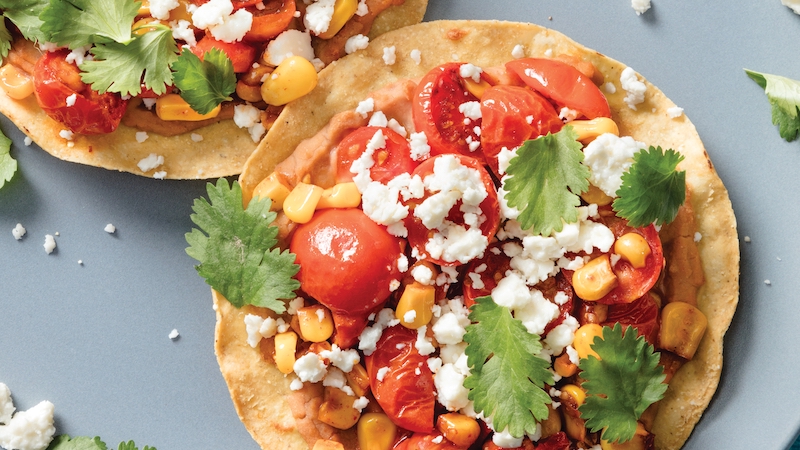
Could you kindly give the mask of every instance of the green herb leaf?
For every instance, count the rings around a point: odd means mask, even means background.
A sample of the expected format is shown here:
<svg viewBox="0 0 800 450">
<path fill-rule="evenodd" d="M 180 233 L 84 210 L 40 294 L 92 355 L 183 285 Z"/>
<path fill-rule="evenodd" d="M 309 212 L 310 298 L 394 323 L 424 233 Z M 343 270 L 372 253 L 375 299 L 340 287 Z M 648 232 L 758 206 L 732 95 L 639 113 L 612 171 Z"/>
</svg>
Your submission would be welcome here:
<svg viewBox="0 0 800 450">
<path fill-rule="evenodd" d="M 628 170 L 622 176 L 622 184 L 612 205 L 613 209 L 622 217 L 628 220 L 630 225 L 634 227 L 647 226 L 655 221 L 658 225 L 671 222 L 675 217 L 680 206 L 684 203 L 686 194 L 685 171 L 676 171 L 676 167 L 684 158 L 681 154 L 671 149 L 664 151 L 659 147 L 651 147 L 647 150 L 641 150 L 634 155 L 634 162 Z"/>
<path fill-rule="evenodd" d="M 530 229 L 534 234 L 549 235 L 554 231 L 562 231 L 564 222 L 569 223 L 577 221 L 578 217 L 576 207 L 580 205 L 580 193 L 589 189 L 589 169 L 580 163 L 583 161 L 582 145 L 577 140 L 577 135 L 570 125 L 558 132 L 527 141 L 517 150 L 517 155 L 512 159 L 506 173 L 511 176 L 504 181 L 504 187 L 509 205 L 521 211 L 518 221 L 523 229 Z"/>
<path fill-rule="evenodd" d="M 466 350 L 471 373 L 464 381 L 464 385 L 469 391 L 469 399 L 474 401 L 475 412 L 482 412 L 485 417 L 491 416 L 495 430 L 506 430 L 516 438 L 535 431 L 537 422 L 546 418 L 549 413 L 547 405 L 552 401 L 544 389 L 544 385 L 553 383 L 552 373 L 547 370 L 548 362 L 537 356 L 542 350 L 539 336 L 529 333 L 521 321 L 513 318 L 509 309 L 498 305 L 489 297 L 477 298 L 469 317 L 473 323 L 467 326 L 464 341 L 468 343 Z"/>
<path fill-rule="evenodd" d="M 40 18 L 43 22 L 41 29 L 48 37 L 48 41 L 74 49 L 101 42 L 115 42 L 125 44 L 132 40 L 131 28 L 133 21 L 138 13 L 141 3 L 128 0 L 51 0 L 49 5 L 42 11 Z"/>
<path fill-rule="evenodd" d="M 172 83 L 172 74 L 169 66 L 177 59 L 178 48 L 169 28 L 162 25 L 155 25 L 151 31 L 136 37 L 126 45 L 114 42 L 96 45 L 91 51 L 95 60 L 83 62 L 79 68 L 84 72 L 80 75 L 84 82 L 91 85 L 93 89 L 101 93 L 108 91 L 128 95 L 137 95 L 141 92 L 142 80 L 144 85 L 158 95 L 163 94 Z"/>
<path fill-rule="evenodd" d="M 11 44 L 12 38 L 11 34 L 7 28 L 4 20 L 0 17 L 0 57 L 5 58 L 11 48 Z"/>
<path fill-rule="evenodd" d="M 772 108 L 772 123 L 778 126 L 780 136 L 787 141 L 794 141 L 800 132 L 800 82 L 781 76 L 756 72 L 745 69 L 746 74 L 764 89 Z"/>
<path fill-rule="evenodd" d="M 172 65 L 175 85 L 180 89 L 182 98 L 196 111 L 201 114 L 206 114 L 224 101 L 231 100 L 230 94 L 234 93 L 236 86 L 236 79 L 232 63 L 225 53 L 213 47 L 209 52 L 205 53 L 202 61 L 188 49 L 184 49 L 180 56 Z"/>
<path fill-rule="evenodd" d="M 285 304 L 281 299 L 294 299 L 294 291 L 300 287 L 299 282 L 292 277 L 300 270 L 293 253 L 276 248 L 278 229 L 272 223 L 278 215 L 270 210 L 271 200 L 252 199 L 245 210 L 242 205 L 242 191 L 237 181 L 230 187 L 226 179 L 220 178 L 215 186 L 209 182 L 207 187 L 210 203 L 204 198 L 195 199 L 191 220 L 199 227 L 186 234 L 186 239 L 190 246 L 185 251 L 201 263 L 195 268 L 211 287 L 222 294 L 237 308 L 249 304 L 268 308 L 278 313 L 285 311 Z"/>
<path fill-rule="evenodd" d="M 11 157 L 10 152 L 12 141 L 1 132 L 0 133 L 0 188 L 2 188 L 6 182 L 10 181 L 18 168 L 18 164 L 16 160 Z"/>
<path fill-rule="evenodd" d="M 60 435 L 55 437 L 46 450 L 107 450 L 106 444 L 98 437 L 91 438 L 87 437 L 79 437 L 71 438 L 67 435 Z"/>
<path fill-rule="evenodd" d="M 3 15 L 16 25 L 24 37 L 28 40 L 36 42 L 43 42 L 47 40 L 45 35 L 41 29 L 43 23 L 39 17 L 44 8 L 49 5 L 50 0 L 0 0 L 0 9 L 2 9 Z"/>
<path fill-rule="evenodd" d="M 121 442 L 118 447 L 118 450 L 139 450 L 137 446 L 135 444 L 133 440 L 126 442 Z M 141 450 L 156 450 L 154 447 L 146 446 Z"/>
<path fill-rule="evenodd" d="M 602 430 L 602 440 L 625 442 L 633 438 L 637 425 L 637 421 L 646 408 L 663 397 L 667 387 L 663 370 L 658 364 L 660 356 L 643 337 L 637 337 L 637 330 L 632 327 L 627 327 L 623 335 L 622 324 L 616 323 L 614 328 L 604 327 L 602 339 L 595 338 L 592 348 L 601 359 L 591 356 L 580 361 L 579 366 L 587 394 L 585 403 L 579 407 L 580 414 L 586 421 L 586 427 L 593 432 Z"/>
</svg>

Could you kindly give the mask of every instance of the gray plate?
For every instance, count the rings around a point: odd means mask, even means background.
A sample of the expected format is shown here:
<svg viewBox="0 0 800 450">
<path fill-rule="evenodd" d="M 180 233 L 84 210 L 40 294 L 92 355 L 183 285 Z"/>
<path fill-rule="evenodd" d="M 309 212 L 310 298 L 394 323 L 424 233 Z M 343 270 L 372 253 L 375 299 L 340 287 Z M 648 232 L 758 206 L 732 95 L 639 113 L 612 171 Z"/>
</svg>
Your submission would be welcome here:
<svg viewBox="0 0 800 450">
<path fill-rule="evenodd" d="M 57 433 L 100 436 L 111 446 L 130 439 L 165 450 L 257 449 L 236 416 L 213 353 L 214 314 L 208 288 L 193 269 L 194 261 L 185 254 L 184 234 L 189 231 L 192 199 L 205 195 L 205 182 L 161 181 L 61 162 L 34 146 L 24 147 L 21 133 L 2 117 L 0 127 L 15 140 L 12 153 L 21 166 L 13 180 L 0 191 L 0 381 L 10 386 L 17 408 L 24 410 L 45 399 L 55 403 Z M 741 236 L 753 240 L 742 244 L 741 301 L 725 343 L 725 365 L 719 391 L 685 448 L 787 448 L 800 428 L 800 393 L 795 376 L 800 360 L 797 348 L 800 302 L 796 283 L 800 272 L 797 199 L 800 188 L 800 142 L 784 143 L 771 123 L 769 105 L 761 89 L 744 75 L 743 67 L 800 79 L 800 18 L 776 0 L 682 2 L 655 0 L 651 11 L 637 17 L 628 0 L 493 0 L 432 0 L 427 18 L 524 20 L 551 27 L 634 68 L 668 95 L 693 120 L 732 198 Z M 45 234 L 57 234 L 58 251 L 48 256 L 42 248 Z M 15 241 L 10 230 L 20 221 L 29 231 L 22 241 Z M 113 236 L 102 230 L 110 222 L 118 228 Z M 176 341 L 167 337 L 174 328 L 181 334 Z"/>
</svg>

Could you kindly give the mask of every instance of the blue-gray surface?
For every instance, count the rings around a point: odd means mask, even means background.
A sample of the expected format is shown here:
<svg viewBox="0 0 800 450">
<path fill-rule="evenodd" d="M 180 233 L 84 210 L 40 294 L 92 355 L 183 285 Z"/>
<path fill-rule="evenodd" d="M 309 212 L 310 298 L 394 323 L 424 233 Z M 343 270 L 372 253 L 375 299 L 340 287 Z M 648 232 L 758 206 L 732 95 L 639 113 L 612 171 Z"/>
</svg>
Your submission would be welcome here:
<svg viewBox="0 0 800 450">
<path fill-rule="evenodd" d="M 193 270 L 194 261 L 185 254 L 184 234 L 192 228 L 189 216 L 193 199 L 205 194 L 205 181 L 162 181 L 61 162 L 34 146 L 24 147 L 21 134 L 4 118 L 0 125 L 16 142 L 11 151 L 21 169 L 0 192 L 0 379 L 11 388 L 16 406 L 24 410 L 45 399 L 55 403 L 57 431 L 72 435 L 100 435 L 111 447 L 130 439 L 165 450 L 232 449 L 246 450 L 258 448 L 236 417 L 213 353 L 214 315 L 208 288 Z M 796 286 L 800 254 L 798 193 L 800 189 L 800 142 L 784 143 L 771 123 L 769 105 L 761 89 L 744 75 L 744 68 L 800 79 L 800 18 L 775 0 L 681 2 L 654 0 L 652 10 L 638 17 L 627 0 L 491 0 L 431 0 L 427 18 L 526 20 L 553 28 L 630 66 L 663 90 L 692 119 L 732 197 L 741 237 L 750 236 L 751 243 L 742 243 L 741 301 L 725 343 L 725 365 L 718 392 L 685 448 L 690 449 L 729 448 L 789 448 L 800 425 L 800 394 L 794 375 L 800 365 L 797 324 L 800 311 Z M 43 249 L 44 235 L 57 233 L 57 251 L 48 256 Z M 29 232 L 17 242 L 10 231 L 20 221 Z M 108 222 L 118 227 L 114 235 L 102 231 Z M 174 328 L 181 334 L 175 342 L 167 337 Z"/>
</svg>

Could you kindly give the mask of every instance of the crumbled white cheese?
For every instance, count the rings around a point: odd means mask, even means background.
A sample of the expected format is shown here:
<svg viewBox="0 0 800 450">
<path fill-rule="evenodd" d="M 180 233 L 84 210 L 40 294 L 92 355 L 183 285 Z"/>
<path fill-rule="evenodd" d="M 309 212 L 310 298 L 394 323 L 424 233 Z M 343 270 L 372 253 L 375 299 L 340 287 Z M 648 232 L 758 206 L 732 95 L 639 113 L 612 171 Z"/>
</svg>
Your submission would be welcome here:
<svg viewBox="0 0 800 450">
<path fill-rule="evenodd" d="M 631 0 L 631 6 L 635 11 L 637 15 L 643 14 L 650 9 L 651 5 L 651 0 Z"/>
<path fill-rule="evenodd" d="M 251 28 L 253 17 L 252 13 L 243 8 L 236 10 L 235 13 L 231 0 L 210 0 L 210 1 L 196 8 L 192 14 L 192 22 L 198 28 L 207 29 L 215 39 L 226 42 L 231 42 L 240 41 Z"/>
<path fill-rule="evenodd" d="M 359 114 L 364 118 L 367 118 L 370 113 L 374 111 L 374 99 L 370 97 L 366 99 L 359 102 L 357 107 L 355 111 Z"/>
<path fill-rule="evenodd" d="M 203 140 L 203 136 L 197 133 L 191 133 L 190 138 L 193 142 L 200 142 Z"/>
<path fill-rule="evenodd" d="M 334 366 L 343 372 L 347 373 L 351 372 L 354 366 L 360 362 L 360 357 L 357 351 L 353 349 L 347 349 L 343 350 L 334 343 L 331 350 L 324 350 L 319 353 L 320 357 L 329 361 Z"/>
<path fill-rule="evenodd" d="M 178 7 L 181 4 L 176 0 L 150 0 L 150 15 L 154 18 L 161 20 L 168 20 L 170 15 L 170 11 Z"/>
<path fill-rule="evenodd" d="M 615 197 L 622 183 L 621 176 L 633 163 L 633 155 L 647 146 L 643 143 L 635 140 L 629 136 L 620 137 L 610 133 L 604 133 L 588 144 L 584 149 L 585 158 L 583 164 L 589 167 L 590 171 L 589 181 L 595 186 L 599 188 L 608 196 Z"/>
<path fill-rule="evenodd" d="M 177 40 L 184 41 L 188 46 L 193 47 L 197 44 L 195 33 L 190 21 L 186 20 L 179 20 L 177 21 L 173 21 L 169 23 L 172 33 L 173 38 Z"/>
<path fill-rule="evenodd" d="M 354 402 L 352 406 L 357 410 L 360 412 L 369 405 L 369 401 L 366 397 L 362 396 L 357 399 Z"/>
<path fill-rule="evenodd" d="M 624 101 L 628 107 L 634 110 L 638 109 L 636 105 L 643 103 L 646 90 L 646 85 L 638 79 L 634 69 L 627 67 L 621 72 L 620 79 L 621 87 L 627 92 Z"/>
<path fill-rule="evenodd" d="M 8 392 L 8 399 L 2 406 L 4 425 L 0 425 L 0 447 L 12 450 L 43 450 L 48 447 L 55 433 L 54 420 L 54 405 L 48 401 L 43 401 L 26 411 L 20 411 L 12 416 L 9 415 L 14 409 Z M 4 392 L 8 390 L 6 385 L 0 384 L 0 391 Z"/>
<path fill-rule="evenodd" d="M 421 54 L 420 50 L 416 49 L 412 49 L 410 53 L 410 57 L 418 66 L 421 62 Z"/>
<path fill-rule="evenodd" d="M 447 363 L 442 365 L 434 375 L 434 384 L 436 389 L 437 399 L 448 411 L 457 411 L 465 407 L 470 403 L 468 397 L 469 391 L 462 385 L 465 379 L 470 373 L 463 373 L 454 363 Z"/>
<path fill-rule="evenodd" d="M 290 29 L 281 33 L 269 42 L 265 54 L 265 61 L 272 66 L 277 66 L 285 59 L 291 56 L 299 56 L 311 61 L 315 59 L 314 51 L 311 45 L 311 36 L 309 32 L 303 32 L 298 30 Z"/>
<path fill-rule="evenodd" d="M 293 379 L 290 384 L 290 390 L 295 391 L 297 391 L 303 388 L 303 382 L 301 381 L 297 378 L 293 378 Z"/>
<path fill-rule="evenodd" d="M 383 60 L 386 65 L 392 65 L 396 63 L 396 48 L 394 45 L 389 47 L 384 47 L 383 52 Z"/>
<path fill-rule="evenodd" d="M 369 39 L 366 35 L 359 34 L 349 38 L 345 44 L 345 51 L 348 55 L 360 50 L 367 48 L 369 43 Z"/>
<path fill-rule="evenodd" d="M 327 372 L 327 367 L 322 359 L 315 353 L 310 352 L 297 359 L 294 364 L 293 369 L 300 381 L 305 382 L 309 381 L 313 383 L 321 381 L 325 376 Z"/>
<path fill-rule="evenodd" d="M 616 86 L 612 83 L 614 82 L 607 82 L 603 84 L 603 88 L 607 94 L 612 94 L 616 93 Z"/>
<path fill-rule="evenodd" d="M 427 136 L 424 132 L 420 131 L 420 132 L 411 133 L 409 141 L 411 152 L 411 158 L 415 161 L 421 161 L 430 158 L 430 147 L 428 143 Z"/>
<path fill-rule="evenodd" d="M 44 248 L 47 254 L 51 254 L 55 249 L 56 248 L 56 244 L 55 240 L 53 236 L 49 234 L 48 233 L 45 237 L 45 241 L 43 245 Z"/>
<path fill-rule="evenodd" d="M 476 83 L 480 83 L 481 75 L 483 71 L 481 68 L 470 63 L 464 63 L 459 68 L 459 74 L 462 78 L 469 79 Z"/>
<path fill-rule="evenodd" d="M 501 431 L 496 431 L 492 436 L 492 442 L 499 447 L 504 448 L 514 448 L 522 446 L 523 437 L 516 438 L 511 435 L 507 428 Z"/>
<path fill-rule="evenodd" d="M 166 178 L 167 172 L 165 171 L 157 171 L 153 173 L 153 178 L 156 179 L 164 179 Z"/>
<path fill-rule="evenodd" d="M 175 340 L 179 337 L 179 333 L 177 329 L 173 329 L 168 335 L 169 339 L 174 340 Z"/>
<path fill-rule="evenodd" d="M 426 356 L 434 353 L 436 349 L 433 345 L 432 341 L 427 335 L 427 325 L 424 325 L 417 329 L 417 338 L 414 345 L 417 350 L 421 355 Z"/>
<path fill-rule="evenodd" d="M 147 140 L 149 136 L 147 132 L 145 131 L 139 131 L 135 133 L 135 138 L 138 143 L 142 143 Z"/>
<path fill-rule="evenodd" d="M 77 95 L 78 94 L 74 93 L 65 98 L 65 103 L 67 107 L 69 107 L 74 106 L 77 99 Z"/>
<path fill-rule="evenodd" d="M 336 0 L 317 0 L 307 7 L 303 22 L 306 28 L 316 35 L 321 34 L 328 30 L 333 16 Z"/>
<path fill-rule="evenodd" d="M 384 380 L 386 375 L 390 372 L 390 368 L 387 366 L 388 367 L 383 367 L 378 370 L 376 374 L 376 378 L 379 382 Z"/>
<path fill-rule="evenodd" d="M 64 139 L 69 141 L 73 140 L 74 134 L 71 130 L 64 129 L 59 131 L 59 136 Z"/>
<path fill-rule="evenodd" d="M 104 227 L 104 231 L 110 234 L 111 234 L 115 233 L 116 229 L 116 228 L 113 224 L 109 223 Z"/>
<path fill-rule="evenodd" d="M 16 408 L 14 407 L 11 395 L 10 389 L 4 383 L 0 383 L 0 424 L 6 424 L 12 419 L 12 415 Z"/>
<path fill-rule="evenodd" d="M 369 13 L 369 8 L 367 4 L 366 5 L 366 0 L 359 0 L 359 1 L 355 14 L 359 16 L 359 17 L 363 17 Z"/>
<path fill-rule="evenodd" d="M 667 113 L 670 118 L 676 118 L 680 117 L 683 113 L 683 108 L 676 106 L 667 109 Z"/>
<path fill-rule="evenodd" d="M 250 346 L 254 348 L 257 346 L 262 338 L 271 338 L 277 334 L 278 322 L 272 317 L 263 318 L 257 315 L 251 314 L 247 314 L 244 319 L 245 327 L 247 335 L 247 341 Z"/>
<path fill-rule="evenodd" d="M 512 50 L 511 54 L 513 58 L 518 59 L 525 57 L 525 51 L 523 46 L 519 44 L 516 44 Z"/>
<path fill-rule="evenodd" d="M 12 230 L 12 234 L 16 240 L 21 240 L 22 238 L 26 233 L 26 229 L 23 227 L 21 223 L 17 223 L 17 224 Z"/>
<path fill-rule="evenodd" d="M 164 157 L 156 154 L 152 152 L 150 155 L 144 158 L 137 163 L 138 168 L 143 172 L 147 172 L 160 166 L 164 163 Z"/>
<path fill-rule="evenodd" d="M 24 145 L 26 146 L 30 146 L 33 142 L 32 138 L 29 136 L 25 136 L 24 141 Z"/>
</svg>

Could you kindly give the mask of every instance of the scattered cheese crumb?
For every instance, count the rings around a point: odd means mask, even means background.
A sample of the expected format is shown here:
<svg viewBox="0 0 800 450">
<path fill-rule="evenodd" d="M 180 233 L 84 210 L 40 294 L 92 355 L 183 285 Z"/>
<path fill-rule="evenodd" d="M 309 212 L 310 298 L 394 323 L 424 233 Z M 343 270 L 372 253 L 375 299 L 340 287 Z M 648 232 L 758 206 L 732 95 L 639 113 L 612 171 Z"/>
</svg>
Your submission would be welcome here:
<svg viewBox="0 0 800 450">
<path fill-rule="evenodd" d="M 636 110 L 638 104 L 644 103 L 644 97 L 646 90 L 646 85 L 638 79 L 634 70 L 627 66 L 622 72 L 620 76 L 621 87 L 627 92 L 624 101 L 630 109 Z"/>
<path fill-rule="evenodd" d="M 167 173 L 166 171 L 156 171 L 158 172 L 154 172 L 153 177 L 155 179 L 163 179 L 166 177 Z"/>
<path fill-rule="evenodd" d="M 174 340 L 175 340 L 179 337 L 179 333 L 177 329 L 173 329 L 168 335 L 169 339 Z"/>
<path fill-rule="evenodd" d="M 33 142 L 32 138 L 28 136 L 27 135 L 24 139 L 24 145 L 26 146 L 30 146 Z"/>
<path fill-rule="evenodd" d="M 751 242 L 751 238 L 749 236 L 745 236 L 744 238 L 744 242 L 749 243 Z"/>
<path fill-rule="evenodd" d="M 149 136 L 147 132 L 145 131 L 139 131 L 135 133 L 135 138 L 137 142 L 142 143 L 147 140 Z"/>
<path fill-rule="evenodd" d="M 764 283 L 767 285 L 771 285 L 771 281 L 769 279 L 765 279 L 767 280 L 764 280 Z"/>
<path fill-rule="evenodd" d="M 345 44 L 345 51 L 347 54 L 351 54 L 359 50 L 367 48 L 369 43 L 369 39 L 366 35 L 358 34 L 348 39 Z"/>
<path fill-rule="evenodd" d="M 21 240 L 22 238 L 26 233 L 26 229 L 20 224 L 22 223 L 18 223 L 12 230 L 12 234 L 16 240 Z"/>
<path fill-rule="evenodd" d="M 676 106 L 667 109 L 667 113 L 670 118 L 677 118 L 683 115 L 683 108 Z"/>
<path fill-rule="evenodd" d="M 82 266 L 83 266 L 83 262 L 82 260 L 78 260 L 77 263 Z"/>
<path fill-rule="evenodd" d="M 78 94 L 74 93 L 70 95 L 65 99 L 66 106 L 69 107 L 74 106 L 77 99 L 77 95 Z"/>
<path fill-rule="evenodd" d="M 72 141 L 74 134 L 72 131 L 64 129 L 59 132 L 59 136 L 63 138 L 64 139 Z"/>
<path fill-rule="evenodd" d="M 203 140 L 203 136 L 197 133 L 191 133 L 190 137 L 192 141 L 196 142 L 200 142 Z"/>
<path fill-rule="evenodd" d="M 702 234 L 699 232 L 695 232 L 694 237 L 694 242 L 699 242 L 702 238 Z"/>
<path fill-rule="evenodd" d="M 383 52 L 383 60 L 386 65 L 391 65 L 395 64 L 396 60 L 396 56 L 395 52 L 396 48 L 394 45 L 390 47 L 384 47 Z"/>
<path fill-rule="evenodd" d="M 14 409 L 9 390 L 4 384 L 0 383 L 0 424 L 0 447 L 12 450 L 43 450 L 49 446 L 55 433 L 54 420 L 54 405 L 48 401 L 43 401 L 26 411 L 20 411 L 12 416 Z"/>
<path fill-rule="evenodd" d="M 116 229 L 116 227 L 112 224 L 110 223 L 105 226 L 104 231 L 111 234 L 115 233 Z"/>
<path fill-rule="evenodd" d="M 55 249 L 56 248 L 56 244 L 55 240 L 53 236 L 49 234 L 45 236 L 45 241 L 43 246 L 47 254 L 51 254 Z"/>
<path fill-rule="evenodd" d="M 420 50 L 416 49 L 414 49 L 410 52 L 410 56 L 413 61 L 418 65 L 421 63 L 421 54 Z"/>
<path fill-rule="evenodd" d="M 519 59 L 524 57 L 525 55 L 525 51 L 523 46 L 519 44 L 517 44 L 512 50 L 511 54 L 515 59 Z"/>
<path fill-rule="evenodd" d="M 137 165 L 142 172 L 146 172 L 150 170 L 154 169 L 164 163 L 164 157 L 156 154 L 152 152 L 148 157 L 144 158 L 137 163 Z"/>
<path fill-rule="evenodd" d="M 635 10 L 637 15 L 643 15 L 646 11 L 650 9 L 651 5 L 651 0 L 632 0 L 631 3 L 632 8 Z"/>
</svg>

